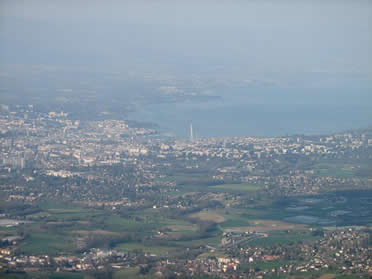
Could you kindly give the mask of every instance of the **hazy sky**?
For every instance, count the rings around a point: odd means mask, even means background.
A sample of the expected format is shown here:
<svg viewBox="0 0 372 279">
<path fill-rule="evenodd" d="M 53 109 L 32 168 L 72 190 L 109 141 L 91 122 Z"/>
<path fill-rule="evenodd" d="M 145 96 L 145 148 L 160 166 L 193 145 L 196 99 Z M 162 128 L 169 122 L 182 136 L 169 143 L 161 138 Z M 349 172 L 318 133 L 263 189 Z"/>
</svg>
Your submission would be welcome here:
<svg viewBox="0 0 372 279">
<path fill-rule="evenodd" d="M 104 68 L 131 68 L 139 65 L 145 68 L 175 71 L 190 71 L 203 72 L 214 71 L 260 73 L 272 72 L 294 74 L 306 72 L 315 72 L 356 74 L 371 79 L 371 35 L 372 1 L 366 0 L 276 1 L 204 1 L 179 1 L 147 0 L 126 1 L 38 0 L 29 1 L 1 0 L 0 5 L 0 57 L 3 65 L 8 64 L 91 65 Z"/>
</svg>

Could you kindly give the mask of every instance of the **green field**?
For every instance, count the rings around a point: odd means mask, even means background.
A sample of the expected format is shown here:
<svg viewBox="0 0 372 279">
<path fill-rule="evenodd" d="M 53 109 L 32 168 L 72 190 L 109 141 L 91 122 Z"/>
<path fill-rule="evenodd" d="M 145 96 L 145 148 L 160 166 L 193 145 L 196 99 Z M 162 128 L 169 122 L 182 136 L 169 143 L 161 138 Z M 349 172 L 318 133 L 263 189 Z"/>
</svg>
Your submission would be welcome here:
<svg viewBox="0 0 372 279">
<path fill-rule="evenodd" d="M 154 278 L 153 275 L 154 274 L 146 275 L 141 275 L 138 268 L 123 268 L 125 269 L 121 269 L 113 274 L 113 279 L 121 279 L 125 278 L 126 279 L 135 279 L 139 278 L 146 279 Z"/>
<path fill-rule="evenodd" d="M 139 250 L 162 255 L 170 251 L 174 251 L 180 247 L 184 248 L 191 247 L 196 243 L 200 246 L 204 243 L 210 241 L 210 239 L 198 239 L 200 233 L 198 225 L 182 219 L 170 219 L 161 214 L 160 210 L 155 210 L 151 208 L 134 212 L 129 217 L 123 217 L 113 212 L 90 208 L 78 207 L 68 204 L 62 205 L 57 203 L 55 208 L 51 203 L 41 205 L 45 209 L 41 213 L 47 214 L 42 220 L 20 226 L 16 228 L 12 228 L 12 232 L 20 231 L 24 233 L 25 238 L 20 245 L 20 251 L 26 254 L 42 254 L 47 253 L 51 255 L 57 255 L 61 253 L 77 254 L 76 242 L 83 243 L 89 238 L 94 237 L 97 241 L 94 242 L 97 248 L 107 248 L 110 239 L 118 239 L 119 243 L 115 243 L 117 248 L 127 251 Z M 155 235 L 160 231 L 164 231 L 164 237 L 158 240 L 162 243 L 155 245 L 139 242 L 144 237 Z M 9 228 L 2 231 L 6 236 Z M 130 240 L 125 240 L 125 236 L 130 237 Z"/>
<path fill-rule="evenodd" d="M 314 174 L 318 176 L 328 176 L 344 178 L 354 177 L 355 176 L 355 172 L 353 166 L 351 165 L 336 163 L 318 163 L 313 166 Z"/>
<path fill-rule="evenodd" d="M 21 251 L 27 254 L 45 254 L 56 255 L 61 252 L 70 252 L 74 251 L 74 247 L 68 234 L 63 234 L 65 233 L 60 234 L 52 233 L 48 232 L 44 233 L 31 232 L 29 236 L 25 239 L 24 243 L 20 247 L 20 251 Z"/>
<path fill-rule="evenodd" d="M 158 226 L 154 223 L 147 223 L 130 219 L 121 218 L 120 216 L 118 216 L 112 215 L 107 217 L 104 221 L 104 226 L 106 230 L 118 232 L 125 231 L 132 232 L 145 231 L 150 230 L 157 227 Z"/>
<path fill-rule="evenodd" d="M 49 278 L 47 279 L 82 279 L 86 277 L 82 274 L 78 273 L 71 273 L 63 272 L 61 273 L 56 273 L 49 275 Z"/>
<path fill-rule="evenodd" d="M 215 236 L 208 237 L 206 238 L 194 239 L 186 241 L 170 241 L 169 243 L 179 247 L 188 248 L 186 247 L 194 248 L 199 247 L 205 245 L 209 245 L 215 247 L 221 244 L 221 238 L 220 234 Z"/>
<path fill-rule="evenodd" d="M 93 277 L 85 276 L 86 275 L 82 273 L 72 272 L 74 273 L 68 272 L 53 273 L 47 272 L 11 272 L 7 271 L 9 272 L 0 272 L 0 278 L 5 279 L 35 279 L 33 278 L 42 279 L 81 279 L 86 278 L 93 279 Z"/>
<path fill-rule="evenodd" d="M 263 270 L 268 269 L 278 268 L 278 267 L 286 265 L 291 263 L 289 261 L 281 260 L 273 260 L 271 261 L 254 263 L 241 266 L 241 269 L 245 270 L 246 269 L 250 269 L 250 268 Z"/>
<path fill-rule="evenodd" d="M 351 279 L 362 278 L 359 276 L 350 274 L 348 275 L 339 275 L 334 278 L 335 279 Z"/>
<path fill-rule="evenodd" d="M 316 236 L 312 236 L 310 232 L 308 231 L 305 232 L 301 231 L 294 231 L 288 232 L 290 233 L 279 231 L 275 231 L 277 232 L 271 232 L 267 238 L 262 238 L 249 242 L 249 245 L 254 246 L 262 246 L 267 247 L 278 244 L 278 243 L 283 244 L 287 244 L 299 242 L 305 242 L 319 239 L 320 238 Z"/>
<path fill-rule="evenodd" d="M 211 190 L 215 190 L 229 192 L 240 192 L 244 193 L 257 191 L 258 190 L 262 188 L 260 186 L 243 183 L 241 184 L 224 184 L 212 186 L 209 186 L 210 191 Z"/>
</svg>

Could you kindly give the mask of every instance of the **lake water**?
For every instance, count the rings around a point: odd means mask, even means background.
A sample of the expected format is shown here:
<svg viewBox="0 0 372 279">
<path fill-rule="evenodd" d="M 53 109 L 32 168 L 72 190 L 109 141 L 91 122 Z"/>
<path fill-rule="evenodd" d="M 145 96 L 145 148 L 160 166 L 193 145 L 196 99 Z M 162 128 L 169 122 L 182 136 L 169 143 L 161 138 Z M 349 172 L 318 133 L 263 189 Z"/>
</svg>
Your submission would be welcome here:
<svg viewBox="0 0 372 279">
<path fill-rule="evenodd" d="M 177 137 L 189 137 L 190 123 L 192 123 L 195 137 L 222 137 L 245 136 L 281 136 L 299 134 L 326 134 L 343 131 L 347 129 L 368 127 L 372 125 L 372 99 L 366 92 L 354 95 L 355 99 L 340 96 L 341 102 L 336 96 L 317 94 L 313 96 L 317 101 L 312 100 L 304 93 L 308 98 L 301 101 L 296 99 L 294 93 L 285 95 L 284 100 L 275 95 L 272 90 L 263 97 L 256 97 L 260 94 L 253 95 L 250 99 L 248 95 L 237 94 L 229 96 L 224 96 L 220 99 L 202 103 L 187 103 L 150 105 L 142 108 L 130 115 L 130 119 L 157 123 L 160 127 L 160 131 L 169 133 Z M 332 96 L 336 102 L 332 103 Z M 363 103 L 363 99 L 369 101 Z"/>
</svg>

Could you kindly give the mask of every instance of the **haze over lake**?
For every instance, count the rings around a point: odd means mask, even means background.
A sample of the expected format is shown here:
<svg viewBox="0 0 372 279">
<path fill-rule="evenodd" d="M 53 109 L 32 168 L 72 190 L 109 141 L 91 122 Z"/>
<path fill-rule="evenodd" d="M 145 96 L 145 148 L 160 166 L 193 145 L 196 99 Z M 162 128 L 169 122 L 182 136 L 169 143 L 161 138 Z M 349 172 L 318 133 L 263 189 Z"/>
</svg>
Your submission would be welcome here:
<svg viewBox="0 0 372 279">
<path fill-rule="evenodd" d="M 87 92 L 93 92 L 95 104 L 116 99 L 104 110 L 113 111 L 119 103 L 135 107 L 139 110 L 128 117 L 134 120 L 142 120 L 157 123 L 162 131 L 181 137 L 187 136 L 191 121 L 197 136 L 274 136 L 302 133 L 308 134 L 334 132 L 372 125 L 371 34 L 370 30 L 371 2 L 366 0 L 356 1 L 219 1 L 110 1 L 106 3 L 95 1 L 53 1 L 14 1 L 6 0 L 0 7 L 0 60 L 0 94 L 10 97 L 24 90 L 21 100 L 28 98 L 37 102 L 60 100 L 69 100 L 73 103 L 83 102 L 92 97 Z M 221 98 L 204 102 L 172 102 L 156 91 L 160 87 L 171 87 L 184 82 L 193 89 L 202 88 Z M 130 80 L 134 75 L 138 80 L 134 87 Z M 145 102 L 159 105 L 142 106 Z M 146 83 L 153 80 L 151 86 Z M 117 97 L 126 94 L 125 98 Z"/>
<path fill-rule="evenodd" d="M 338 132 L 358 127 L 362 128 L 370 126 L 372 122 L 372 101 L 369 95 L 369 88 L 347 88 L 331 89 L 287 88 L 272 87 L 268 88 L 244 88 L 223 93 L 221 98 L 202 103 L 187 103 L 173 104 L 175 103 L 151 105 L 142 108 L 129 116 L 133 119 L 157 123 L 160 127 L 160 131 L 168 133 L 177 137 L 189 137 L 189 127 L 191 122 L 197 137 L 221 137 L 244 136 L 280 136 L 298 134 L 323 134 L 331 132 Z M 305 94 L 312 90 L 314 99 L 307 100 Z M 351 98 L 344 97 L 350 91 L 354 92 Z M 262 98 L 266 98 L 266 103 L 260 102 Z"/>
</svg>

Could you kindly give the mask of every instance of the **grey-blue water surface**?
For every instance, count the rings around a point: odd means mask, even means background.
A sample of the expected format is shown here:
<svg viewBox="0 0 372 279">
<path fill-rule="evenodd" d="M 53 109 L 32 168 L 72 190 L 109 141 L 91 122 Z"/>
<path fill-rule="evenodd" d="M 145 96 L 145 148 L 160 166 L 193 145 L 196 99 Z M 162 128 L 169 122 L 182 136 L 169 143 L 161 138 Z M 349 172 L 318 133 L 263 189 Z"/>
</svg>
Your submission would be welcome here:
<svg viewBox="0 0 372 279">
<path fill-rule="evenodd" d="M 198 137 L 223 137 L 246 136 L 281 136 L 299 134 L 327 134 L 357 128 L 364 128 L 372 125 L 372 97 L 368 88 L 331 90 L 319 90 L 313 93 L 300 91 L 302 89 L 293 89 L 285 93 L 274 88 L 256 91 L 257 94 L 244 94 L 242 90 L 235 94 L 225 94 L 219 99 L 201 103 L 194 102 L 184 103 L 173 103 L 149 105 L 140 109 L 131 115 L 132 119 L 157 123 L 160 127 L 160 131 L 169 133 L 177 137 L 187 137 L 189 133 L 190 122 L 193 126 L 194 134 Z"/>
</svg>

